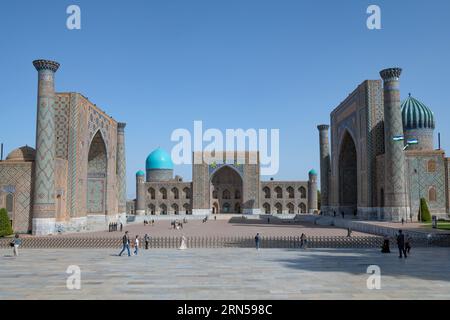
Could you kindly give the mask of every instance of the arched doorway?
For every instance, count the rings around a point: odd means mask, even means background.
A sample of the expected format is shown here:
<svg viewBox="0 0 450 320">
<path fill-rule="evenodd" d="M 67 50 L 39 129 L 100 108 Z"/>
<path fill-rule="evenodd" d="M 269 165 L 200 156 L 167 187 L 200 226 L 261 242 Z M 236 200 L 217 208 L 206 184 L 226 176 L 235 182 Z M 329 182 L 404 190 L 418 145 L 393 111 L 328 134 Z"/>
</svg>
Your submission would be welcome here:
<svg viewBox="0 0 450 320">
<path fill-rule="evenodd" d="M 106 214 L 107 165 L 107 152 L 105 142 L 99 130 L 93 138 L 89 149 L 88 158 L 88 172 L 87 203 L 87 212 L 93 214 Z"/>
<path fill-rule="evenodd" d="M 211 201 L 210 205 L 213 213 L 241 213 L 242 207 L 242 187 L 243 183 L 240 174 L 232 167 L 224 165 L 215 172 L 211 177 L 210 192 L 210 197 Z"/>
<path fill-rule="evenodd" d="M 354 212 L 357 208 L 358 191 L 357 182 L 357 153 L 354 140 L 347 130 L 343 137 L 341 144 L 339 156 L 339 205 L 349 212 Z"/>
</svg>

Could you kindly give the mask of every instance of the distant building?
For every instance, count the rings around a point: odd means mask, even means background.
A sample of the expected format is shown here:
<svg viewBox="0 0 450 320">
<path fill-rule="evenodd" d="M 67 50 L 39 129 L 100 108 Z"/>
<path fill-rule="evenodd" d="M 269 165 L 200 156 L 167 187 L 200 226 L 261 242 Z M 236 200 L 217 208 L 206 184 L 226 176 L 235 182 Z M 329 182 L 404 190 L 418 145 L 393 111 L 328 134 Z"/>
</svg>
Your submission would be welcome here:
<svg viewBox="0 0 450 320">
<path fill-rule="evenodd" d="M 313 170 L 309 171 L 309 181 L 260 181 L 260 173 L 259 154 L 256 152 L 257 163 L 253 164 L 249 161 L 250 152 L 241 152 L 231 153 L 234 159 L 245 159 L 245 161 L 236 161 L 230 164 L 225 161 L 226 157 L 225 152 L 223 161 L 207 164 L 203 159 L 203 153 L 194 153 L 192 157 L 203 160 L 193 165 L 192 173 L 193 181 L 188 183 L 179 176 L 173 176 L 174 166 L 169 154 L 159 147 L 146 158 L 146 172 L 140 170 L 136 175 L 136 215 L 178 215 L 182 214 L 193 215 L 228 214 L 294 214 L 312 212 L 317 212 L 317 173 Z"/>
</svg>

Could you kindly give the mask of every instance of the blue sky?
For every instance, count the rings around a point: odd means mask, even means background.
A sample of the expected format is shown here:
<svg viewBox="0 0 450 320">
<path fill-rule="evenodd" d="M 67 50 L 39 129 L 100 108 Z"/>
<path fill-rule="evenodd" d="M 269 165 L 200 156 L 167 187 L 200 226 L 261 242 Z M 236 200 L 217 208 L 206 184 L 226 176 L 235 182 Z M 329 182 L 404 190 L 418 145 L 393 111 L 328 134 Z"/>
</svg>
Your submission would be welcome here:
<svg viewBox="0 0 450 320">
<path fill-rule="evenodd" d="M 437 119 L 437 131 L 442 133 L 442 146 L 450 152 L 450 134 L 448 101 L 450 65 L 450 1 L 438 1 L 288 0 L 212 0 L 48 1 L 16 1 L 1 1 L 0 20 L 0 64 L 4 74 L 0 79 L 0 117 L 2 121 L 0 141 L 4 143 L 6 152 L 25 144 L 34 146 L 37 76 L 31 62 L 37 58 L 53 59 L 61 63 L 56 79 L 56 91 L 79 91 L 119 121 L 126 122 L 128 194 L 134 196 L 134 173 L 144 168 L 146 156 L 159 145 L 169 151 L 175 144 L 169 140 L 173 130 L 179 128 L 193 129 L 193 120 L 202 120 L 205 128 L 255 128 L 280 129 L 280 170 L 275 179 L 306 179 L 309 168 L 319 168 L 318 123 L 329 123 L 329 113 L 364 79 L 379 79 L 378 71 L 386 67 L 401 66 L 404 70 L 401 80 L 402 99 L 410 92 L 433 110 Z M 366 9 L 371 4 L 380 5 L 382 15 L 382 30 L 368 30 L 366 26 Z M 72 4 L 80 5 L 82 30 L 66 29 L 66 8 Z M 187 180 L 191 178 L 191 166 L 178 166 L 175 171 Z"/>
</svg>

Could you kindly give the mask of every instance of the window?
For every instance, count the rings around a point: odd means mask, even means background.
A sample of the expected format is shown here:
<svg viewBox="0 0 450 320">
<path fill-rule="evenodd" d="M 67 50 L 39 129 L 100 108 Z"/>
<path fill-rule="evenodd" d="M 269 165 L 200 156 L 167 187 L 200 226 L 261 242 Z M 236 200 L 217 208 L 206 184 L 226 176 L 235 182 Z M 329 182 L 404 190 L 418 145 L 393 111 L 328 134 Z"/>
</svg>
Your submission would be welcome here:
<svg viewBox="0 0 450 320">
<path fill-rule="evenodd" d="M 305 187 L 301 187 L 299 188 L 300 196 L 303 200 L 304 199 L 306 198 L 306 191 Z"/>
<path fill-rule="evenodd" d="M 270 199 L 271 195 L 271 193 L 270 188 L 266 187 L 265 188 L 264 186 L 263 191 L 265 195 L 265 199 Z"/>
<path fill-rule="evenodd" d="M 263 208 L 264 208 L 264 212 L 267 214 L 270 214 L 271 213 L 270 208 L 270 204 L 266 203 L 264 203 Z"/>
<path fill-rule="evenodd" d="M 437 199 L 436 188 L 433 186 L 429 188 L 428 194 L 428 198 L 430 202 L 434 202 L 438 200 Z"/>
<path fill-rule="evenodd" d="M 179 208 L 177 204 L 172 204 L 172 210 L 175 215 L 178 215 L 179 213 Z"/>
<path fill-rule="evenodd" d="M 155 190 L 153 188 L 149 188 L 148 191 L 149 194 L 151 199 L 155 199 Z"/>
<path fill-rule="evenodd" d="M 161 188 L 160 190 L 161 198 L 163 199 L 167 199 L 167 190 L 165 188 Z"/>
<path fill-rule="evenodd" d="M 212 193 L 213 199 L 218 199 L 218 194 L 217 190 L 213 190 L 213 195 Z"/>
<path fill-rule="evenodd" d="M 275 190 L 276 195 L 278 196 L 275 196 L 279 199 L 283 198 L 283 193 L 281 188 L 280 187 L 276 187 Z"/>
<path fill-rule="evenodd" d="M 282 205 L 280 203 L 276 203 L 278 204 L 275 204 L 275 206 L 277 214 L 282 214 Z"/>
<path fill-rule="evenodd" d="M 185 199 L 190 199 L 190 189 L 186 187 L 186 188 L 183 189 L 183 193 L 185 194 Z"/>
<path fill-rule="evenodd" d="M 14 195 L 10 193 L 6 195 L 6 209 L 8 213 L 12 213 L 14 210 Z"/>
<path fill-rule="evenodd" d="M 223 193 L 222 198 L 225 199 L 230 199 L 231 197 L 230 193 L 227 189 L 223 191 Z"/>
<path fill-rule="evenodd" d="M 294 205 L 291 203 L 290 202 L 287 206 L 288 210 L 289 215 L 290 214 L 294 214 Z"/>
<path fill-rule="evenodd" d="M 291 200 L 292 199 L 294 198 L 294 188 L 290 187 L 287 188 L 288 196 Z"/>
<path fill-rule="evenodd" d="M 240 199 L 241 198 L 241 194 L 240 190 L 236 190 L 235 193 L 235 199 Z"/>
<path fill-rule="evenodd" d="M 299 206 L 299 209 L 300 213 L 306 213 L 306 205 L 303 203 L 302 202 Z"/>
<path fill-rule="evenodd" d="M 179 193 L 178 189 L 174 187 L 175 188 L 171 188 L 173 189 L 171 190 L 173 194 L 173 198 L 175 199 L 179 199 Z"/>
</svg>

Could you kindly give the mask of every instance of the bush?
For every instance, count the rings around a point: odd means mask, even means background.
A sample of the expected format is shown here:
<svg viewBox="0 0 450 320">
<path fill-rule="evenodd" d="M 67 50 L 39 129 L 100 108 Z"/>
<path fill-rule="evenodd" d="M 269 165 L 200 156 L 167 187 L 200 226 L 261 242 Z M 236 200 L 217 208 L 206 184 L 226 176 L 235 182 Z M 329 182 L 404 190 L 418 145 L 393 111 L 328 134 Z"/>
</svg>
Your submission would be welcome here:
<svg viewBox="0 0 450 320">
<path fill-rule="evenodd" d="M 420 207 L 419 220 L 423 222 L 431 222 L 432 218 L 425 198 L 421 198 L 420 201 Z"/>
<path fill-rule="evenodd" d="M 8 214 L 6 210 L 7 209 L 2 208 L 4 209 L 0 209 L 0 237 L 8 236 L 9 235 L 13 234 L 13 232 Z"/>
</svg>

